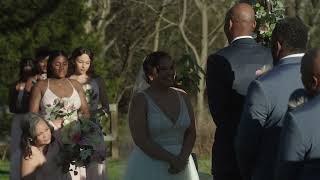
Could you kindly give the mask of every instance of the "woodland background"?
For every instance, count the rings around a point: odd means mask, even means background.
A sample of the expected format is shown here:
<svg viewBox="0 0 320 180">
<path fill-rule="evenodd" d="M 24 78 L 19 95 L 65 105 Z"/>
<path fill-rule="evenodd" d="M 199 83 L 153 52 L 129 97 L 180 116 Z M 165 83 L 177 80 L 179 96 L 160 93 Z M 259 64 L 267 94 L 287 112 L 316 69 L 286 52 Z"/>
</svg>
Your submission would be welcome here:
<svg viewBox="0 0 320 180">
<path fill-rule="evenodd" d="M 8 87 L 18 79 L 18 63 L 21 58 L 34 57 L 37 51 L 46 48 L 53 50 L 60 49 L 69 53 L 78 46 L 83 46 L 92 49 L 95 55 L 94 59 L 95 71 L 106 81 L 108 97 L 111 103 L 117 104 L 119 109 L 121 134 L 120 140 L 130 141 L 130 135 L 127 126 L 127 119 L 128 105 L 132 94 L 132 90 L 137 73 L 146 54 L 158 50 L 167 51 L 177 63 L 177 80 L 180 87 L 187 91 L 192 99 L 197 118 L 197 127 L 198 131 L 195 152 L 204 156 L 209 160 L 214 132 L 214 124 L 208 110 L 204 77 L 207 56 L 228 44 L 223 31 L 224 20 L 226 11 L 237 1 L 233 0 L 44 0 L 0 0 L 0 140 L 8 137 L 9 133 L 12 114 L 8 113 Z M 258 39 L 262 33 L 266 31 L 264 35 L 268 38 L 276 20 L 284 16 L 298 16 L 309 28 L 309 47 L 315 47 L 319 45 L 320 39 L 320 0 L 241 0 L 252 4 L 259 13 L 257 13 L 259 27 L 256 35 Z M 255 5 L 260 2 L 260 6 Z"/>
</svg>

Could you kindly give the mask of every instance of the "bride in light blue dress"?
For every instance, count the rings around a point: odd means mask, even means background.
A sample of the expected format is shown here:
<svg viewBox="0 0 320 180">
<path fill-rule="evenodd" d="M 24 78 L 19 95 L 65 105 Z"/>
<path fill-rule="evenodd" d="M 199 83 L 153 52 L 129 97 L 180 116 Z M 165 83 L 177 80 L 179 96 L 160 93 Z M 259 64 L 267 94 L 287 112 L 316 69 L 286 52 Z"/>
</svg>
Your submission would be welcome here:
<svg viewBox="0 0 320 180">
<path fill-rule="evenodd" d="M 131 132 L 135 145 L 133 150 L 129 158 L 127 169 L 125 175 L 125 180 L 200 180 L 194 163 L 190 154 L 194 145 L 196 136 L 194 115 L 191 104 L 185 92 L 176 88 L 172 88 L 174 81 L 175 71 L 174 64 L 169 55 L 164 52 L 154 52 L 147 56 L 143 64 L 143 68 L 147 81 L 150 86 L 146 89 L 135 94 L 130 105 L 129 118 L 129 123 Z"/>
</svg>

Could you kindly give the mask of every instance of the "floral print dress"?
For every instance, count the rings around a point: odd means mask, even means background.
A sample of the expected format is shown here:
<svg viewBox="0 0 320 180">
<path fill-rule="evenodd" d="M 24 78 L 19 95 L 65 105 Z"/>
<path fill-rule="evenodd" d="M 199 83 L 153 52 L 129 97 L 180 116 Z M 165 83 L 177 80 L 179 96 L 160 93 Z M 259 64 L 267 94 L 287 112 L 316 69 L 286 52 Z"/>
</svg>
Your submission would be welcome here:
<svg viewBox="0 0 320 180">
<path fill-rule="evenodd" d="M 75 89 L 70 81 L 69 82 L 73 88 L 73 92 L 71 96 L 69 97 L 65 97 L 61 98 L 59 97 L 50 90 L 50 86 L 49 79 L 48 80 L 48 85 L 46 90 L 41 100 L 41 114 L 43 115 L 44 119 L 50 121 L 54 120 L 58 118 L 62 118 L 64 121 L 64 125 L 69 124 L 69 123 L 78 119 L 78 110 L 80 109 L 81 103 L 80 97 L 78 93 Z"/>
</svg>

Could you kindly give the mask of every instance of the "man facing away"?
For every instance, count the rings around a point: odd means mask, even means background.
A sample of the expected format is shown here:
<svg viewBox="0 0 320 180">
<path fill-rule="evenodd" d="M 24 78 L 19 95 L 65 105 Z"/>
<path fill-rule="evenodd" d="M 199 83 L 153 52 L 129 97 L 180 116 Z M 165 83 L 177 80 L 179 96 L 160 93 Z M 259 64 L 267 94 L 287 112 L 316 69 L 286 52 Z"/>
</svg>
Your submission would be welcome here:
<svg viewBox="0 0 320 180">
<path fill-rule="evenodd" d="M 320 173 L 319 169 L 320 165 L 320 133 L 319 129 L 320 123 L 319 119 L 320 113 L 320 98 L 319 94 L 320 90 L 320 49 L 312 49 L 306 53 L 302 60 L 301 65 L 302 82 L 303 82 L 308 98 L 308 102 L 296 108 L 292 111 L 288 113 L 285 119 L 279 146 L 279 165 L 276 169 L 277 175 L 277 180 L 320 180 Z"/>
<path fill-rule="evenodd" d="M 279 138 L 283 120 L 288 107 L 289 98 L 291 93 L 297 89 L 303 87 L 300 78 L 300 62 L 307 45 L 307 38 L 308 34 L 306 26 L 299 20 L 295 18 L 285 18 L 277 23 L 275 28 L 272 33 L 272 53 L 274 61 L 274 68 L 250 84 L 242 117 L 240 122 L 236 139 L 236 152 L 240 170 L 243 178 L 254 180 L 274 180 L 274 176 L 275 160 L 277 157 Z"/>
<path fill-rule="evenodd" d="M 230 45 L 209 56 L 207 62 L 207 74 L 206 78 L 208 97 L 208 102 L 211 114 L 217 127 L 216 129 L 214 143 L 212 150 L 212 173 L 215 180 L 237 180 L 241 179 L 235 156 L 234 145 L 234 138 L 243 107 L 245 97 L 247 93 L 247 89 L 250 82 L 256 78 L 256 72 L 265 65 L 272 65 L 272 57 L 270 51 L 256 43 L 252 36 L 256 26 L 255 15 L 254 11 L 250 5 L 243 3 L 238 3 L 229 10 L 226 16 L 224 29 Z"/>
</svg>

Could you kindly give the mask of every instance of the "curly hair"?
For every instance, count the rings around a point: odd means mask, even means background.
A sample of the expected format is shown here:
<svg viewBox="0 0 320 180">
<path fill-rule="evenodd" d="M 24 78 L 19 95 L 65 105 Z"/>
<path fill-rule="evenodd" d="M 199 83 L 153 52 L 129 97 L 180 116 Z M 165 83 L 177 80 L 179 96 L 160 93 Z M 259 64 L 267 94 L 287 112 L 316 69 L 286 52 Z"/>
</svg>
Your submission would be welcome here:
<svg viewBox="0 0 320 180">
<path fill-rule="evenodd" d="M 289 17 L 281 20 L 277 23 L 272 33 L 272 37 L 273 41 L 278 40 L 278 41 L 282 41 L 285 48 L 289 51 L 295 53 L 293 52 L 298 52 L 306 50 L 307 46 L 308 38 L 308 29 L 300 19 L 293 17 Z"/>
</svg>

